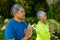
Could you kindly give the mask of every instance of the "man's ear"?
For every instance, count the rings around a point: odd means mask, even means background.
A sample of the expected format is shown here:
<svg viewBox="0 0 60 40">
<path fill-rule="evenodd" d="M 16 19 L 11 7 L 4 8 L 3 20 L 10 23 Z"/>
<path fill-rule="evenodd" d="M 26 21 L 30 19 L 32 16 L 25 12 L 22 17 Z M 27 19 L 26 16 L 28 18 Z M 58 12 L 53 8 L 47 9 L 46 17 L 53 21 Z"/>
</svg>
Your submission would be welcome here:
<svg viewBox="0 0 60 40">
<path fill-rule="evenodd" d="M 16 12 L 14 12 L 13 15 L 14 16 L 18 13 Z"/>
</svg>

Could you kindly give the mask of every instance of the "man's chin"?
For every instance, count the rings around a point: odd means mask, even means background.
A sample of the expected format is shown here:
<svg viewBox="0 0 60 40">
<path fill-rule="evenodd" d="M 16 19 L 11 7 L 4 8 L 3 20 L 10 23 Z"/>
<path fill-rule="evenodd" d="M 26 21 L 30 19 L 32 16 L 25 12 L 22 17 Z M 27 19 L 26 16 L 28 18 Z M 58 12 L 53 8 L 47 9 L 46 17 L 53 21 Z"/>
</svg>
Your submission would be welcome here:
<svg viewBox="0 0 60 40">
<path fill-rule="evenodd" d="M 25 20 L 25 18 L 22 19 Z"/>
</svg>

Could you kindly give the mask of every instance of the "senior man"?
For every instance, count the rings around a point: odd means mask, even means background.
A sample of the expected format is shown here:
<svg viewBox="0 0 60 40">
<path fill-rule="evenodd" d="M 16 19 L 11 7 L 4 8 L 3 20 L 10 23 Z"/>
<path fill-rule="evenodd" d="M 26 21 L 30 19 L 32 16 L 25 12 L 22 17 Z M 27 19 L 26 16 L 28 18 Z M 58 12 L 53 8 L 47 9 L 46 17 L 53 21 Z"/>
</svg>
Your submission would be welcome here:
<svg viewBox="0 0 60 40">
<path fill-rule="evenodd" d="M 53 26 L 51 24 L 50 28 L 47 23 L 46 25 L 46 19 L 47 17 L 45 12 L 43 11 L 38 11 L 37 14 L 37 16 L 39 20 L 36 26 L 36 30 L 37 36 L 36 40 L 50 40 L 51 35 L 53 31 Z"/>
<path fill-rule="evenodd" d="M 13 16 L 13 20 L 12 18 L 6 26 L 5 35 L 4 33 L 5 39 L 6 40 L 27 40 L 31 38 L 32 34 L 32 27 L 27 25 L 25 21 L 24 23 L 25 15 L 25 11 L 22 5 L 18 4 L 17 4 L 13 5 L 13 7 L 11 9 L 11 15 Z"/>
</svg>

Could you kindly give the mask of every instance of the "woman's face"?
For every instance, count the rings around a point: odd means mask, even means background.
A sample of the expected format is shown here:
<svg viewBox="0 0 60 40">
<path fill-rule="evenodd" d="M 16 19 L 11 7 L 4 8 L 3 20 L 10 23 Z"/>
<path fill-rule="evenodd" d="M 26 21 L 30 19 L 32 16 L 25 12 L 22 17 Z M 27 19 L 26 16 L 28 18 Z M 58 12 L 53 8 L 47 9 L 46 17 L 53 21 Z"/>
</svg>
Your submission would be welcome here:
<svg viewBox="0 0 60 40">
<path fill-rule="evenodd" d="M 45 22 L 46 22 L 47 17 L 45 12 L 40 18 L 41 19 Z"/>
</svg>

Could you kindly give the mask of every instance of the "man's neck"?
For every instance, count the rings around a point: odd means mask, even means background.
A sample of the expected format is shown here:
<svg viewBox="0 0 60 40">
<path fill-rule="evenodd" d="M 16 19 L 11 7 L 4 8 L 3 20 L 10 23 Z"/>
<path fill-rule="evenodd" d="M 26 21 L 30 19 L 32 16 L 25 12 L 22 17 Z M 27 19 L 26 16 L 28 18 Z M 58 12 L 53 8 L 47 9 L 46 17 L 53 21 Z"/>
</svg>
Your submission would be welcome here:
<svg viewBox="0 0 60 40">
<path fill-rule="evenodd" d="M 22 22 L 24 20 L 14 17 L 14 19 L 18 22 Z"/>
</svg>

